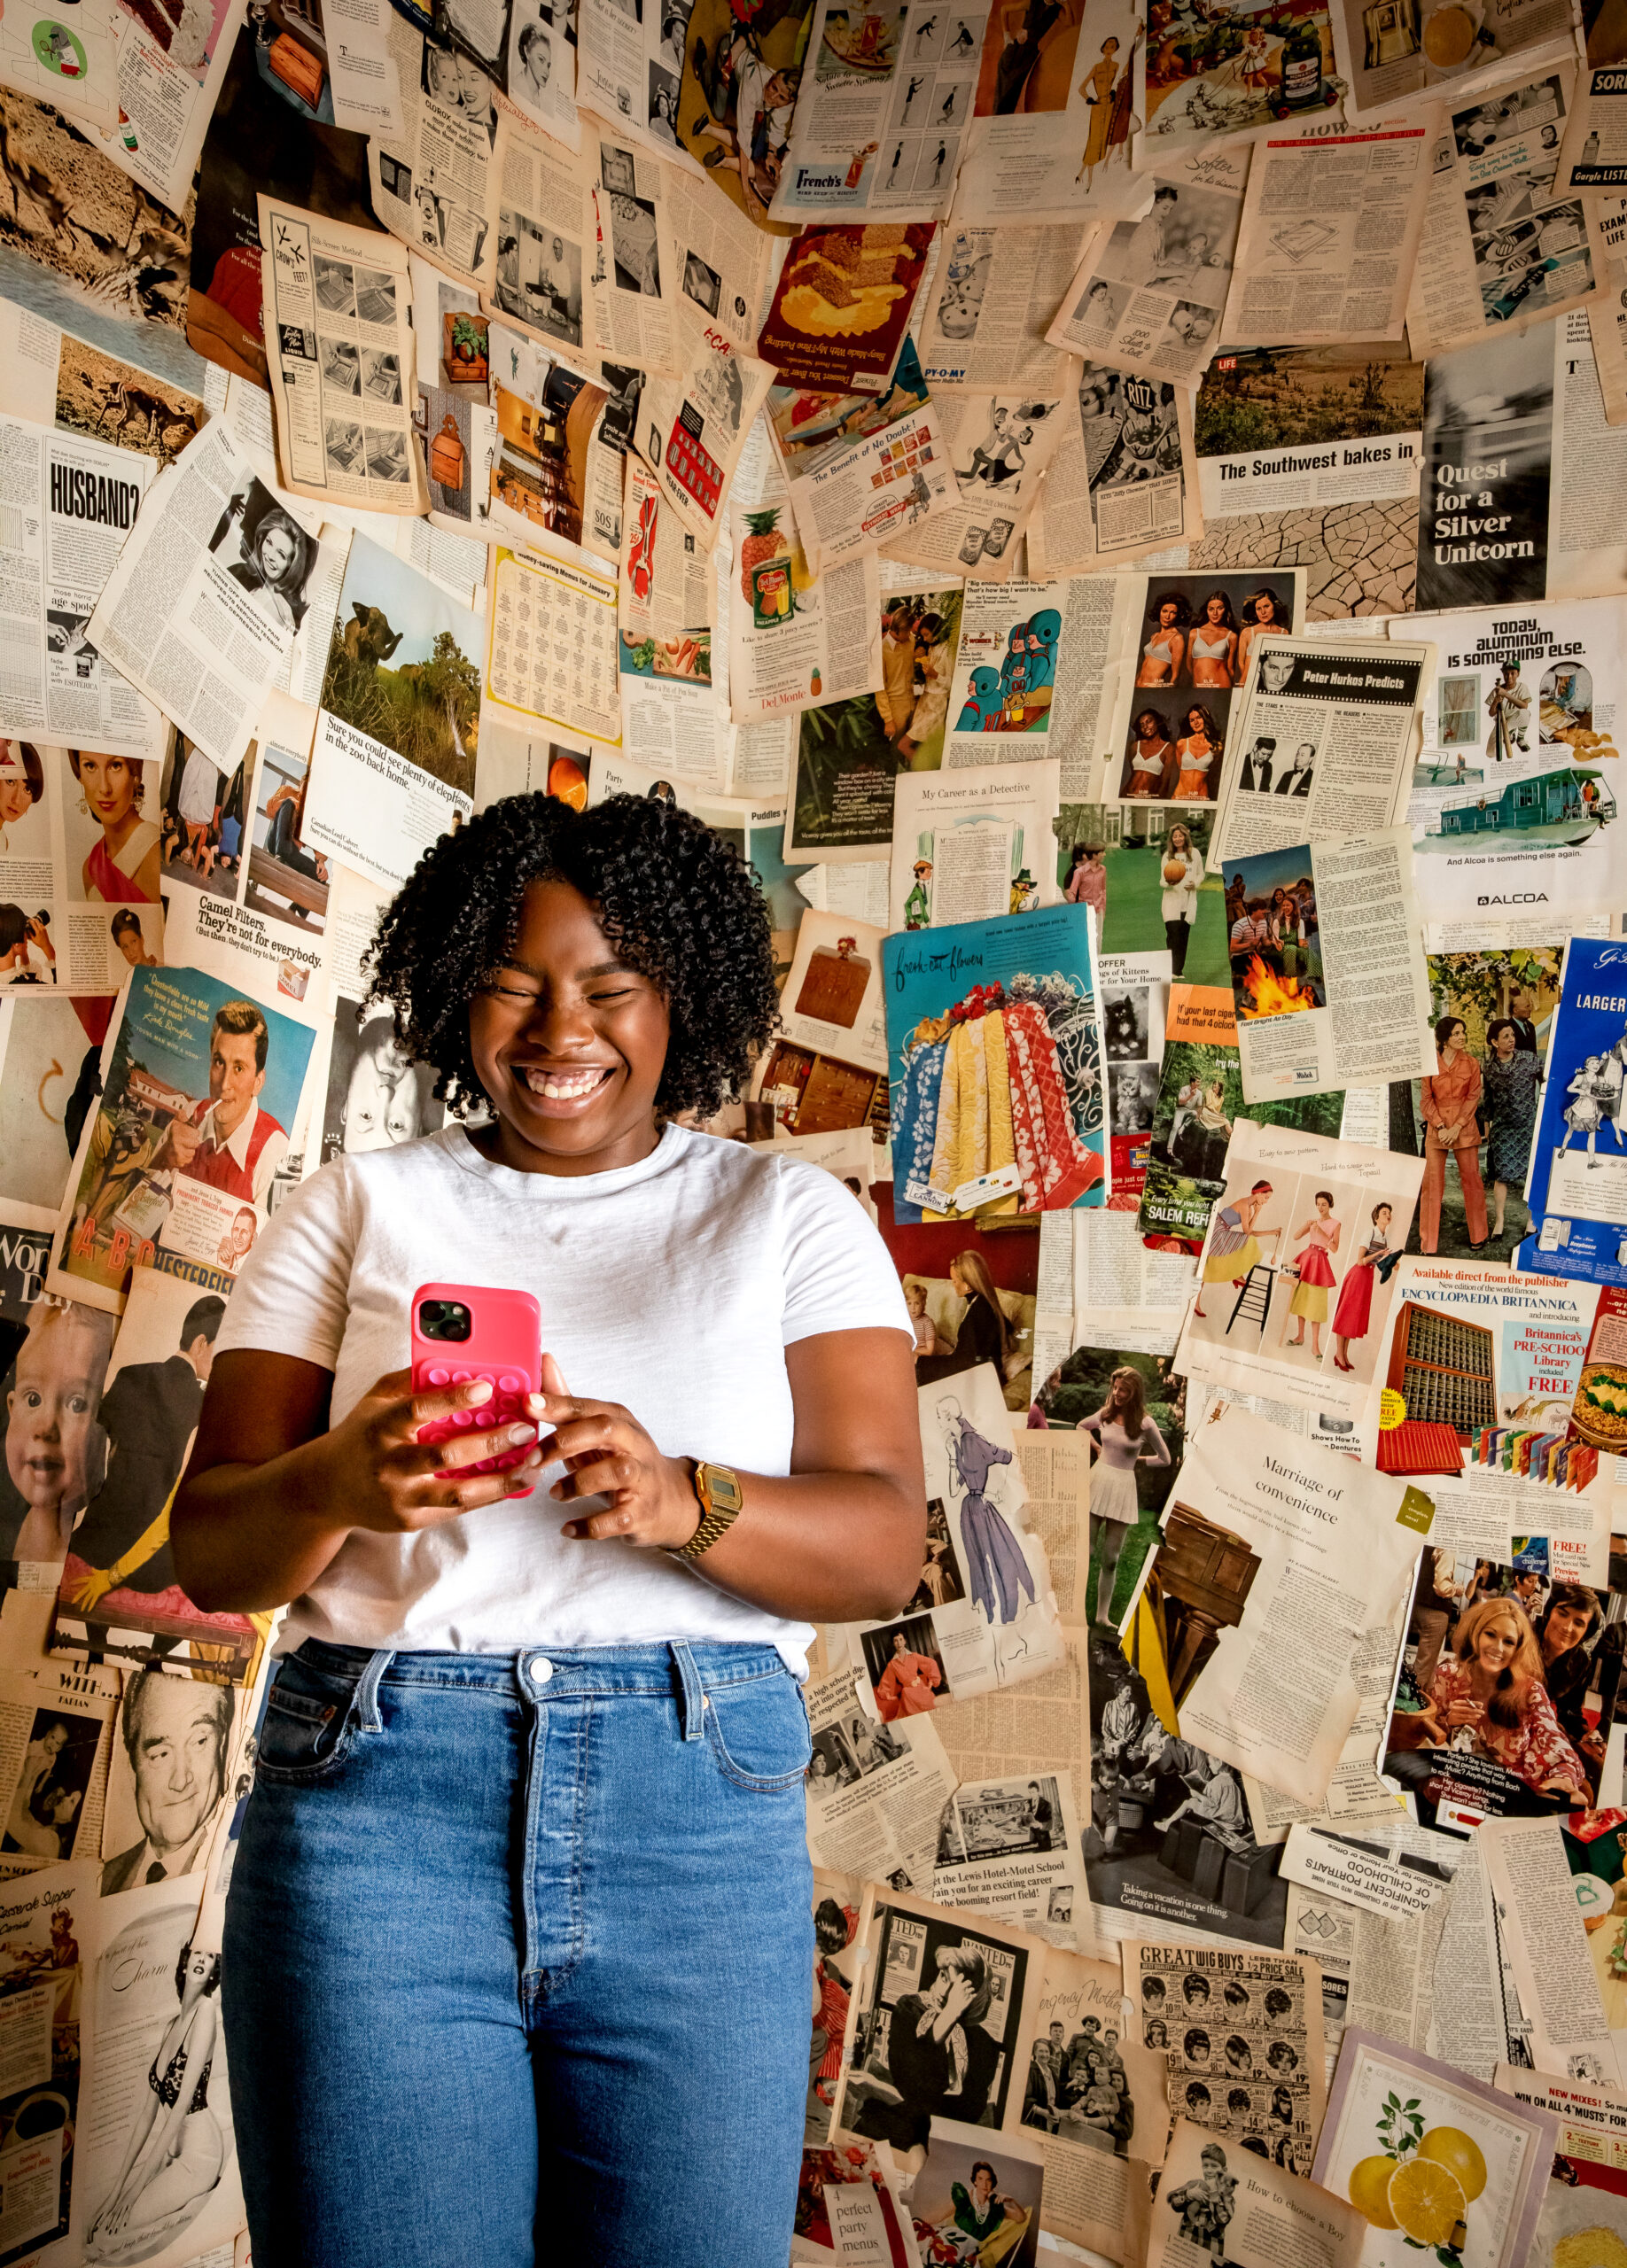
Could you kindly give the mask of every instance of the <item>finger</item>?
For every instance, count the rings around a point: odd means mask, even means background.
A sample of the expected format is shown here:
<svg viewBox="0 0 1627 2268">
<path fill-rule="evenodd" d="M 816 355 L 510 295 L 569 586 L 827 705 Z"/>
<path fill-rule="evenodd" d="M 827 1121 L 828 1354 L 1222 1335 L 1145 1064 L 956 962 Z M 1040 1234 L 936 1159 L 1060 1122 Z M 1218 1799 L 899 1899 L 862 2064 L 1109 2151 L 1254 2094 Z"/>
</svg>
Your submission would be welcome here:
<svg viewBox="0 0 1627 2268">
<path fill-rule="evenodd" d="M 585 1462 L 618 1449 L 625 1451 L 632 1446 L 625 1431 L 610 1416 L 595 1414 L 557 1425 L 550 1437 L 550 1453 L 574 1469 Z"/>
<path fill-rule="evenodd" d="M 597 1418 L 627 1420 L 627 1414 L 621 1406 L 586 1397 L 544 1394 L 528 1394 L 525 1399 L 526 1414 L 558 1428 L 580 1419 Z"/>
<path fill-rule="evenodd" d="M 541 1358 L 539 1375 L 540 1388 L 544 1395 L 566 1396 L 570 1393 L 557 1357 L 545 1352 Z"/>
<path fill-rule="evenodd" d="M 637 1506 L 619 1505 L 562 1525 L 562 1535 L 573 1540 L 621 1540 L 637 1542 L 642 1539 L 637 1533 L 643 1517 Z"/>
<path fill-rule="evenodd" d="M 411 1438 L 424 1425 L 452 1418 L 456 1413 L 478 1409 L 492 1399 L 493 1386 L 489 1379 L 473 1378 L 459 1383 L 433 1386 L 424 1392 L 409 1395 L 388 1413 L 387 1423 L 398 1438 Z"/>
<path fill-rule="evenodd" d="M 596 1457 L 554 1484 L 549 1493 L 557 1502 L 580 1501 L 589 1496 L 617 1494 L 635 1487 L 640 1472 L 635 1459 L 619 1451 L 607 1456 Z"/>
<path fill-rule="evenodd" d="M 502 1456 L 516 1448 L 533 1445 L 537 1440 L 537 1428 L 529 1423 L 518 1422 L 492 1429 L 457 1433 L 432 1443 L 416 1445 L 419 1454 L 433 1460 L 432 1469 L 463 1470 L 494 1457 Z"/>
<path fill-rule="evenodd" d="M 409 1526 L 435 1526 L 467 1511 L 532 1492 L 535 1477 L 518 1467 L 511 1473 L 478 1475 L 465 1480 L 431 1479 L 406 1515 Z"/>
</svg>

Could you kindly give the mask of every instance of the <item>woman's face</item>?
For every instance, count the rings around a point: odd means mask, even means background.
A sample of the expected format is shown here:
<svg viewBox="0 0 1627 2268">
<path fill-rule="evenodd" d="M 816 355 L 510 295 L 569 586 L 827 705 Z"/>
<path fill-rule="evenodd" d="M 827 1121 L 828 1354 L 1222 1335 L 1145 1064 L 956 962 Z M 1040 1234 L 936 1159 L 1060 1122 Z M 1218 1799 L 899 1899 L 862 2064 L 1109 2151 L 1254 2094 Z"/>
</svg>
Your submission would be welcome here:
<svg viewBox="0 0 1627 2268">
<path fill-rule="evenodd" d="M 993 2194 L 994 2183 L 987 2168 L 980 2165 L 974 2176 L 974 2191 L 978 2204 L 985 2204 Z"/>
<path fill-rule="evenodd" d="M 1499 1059 L 1506 1062 L 1511 1059 L 1516 1046 L 1516 1035 L 1511 1027 L 1506 1026 L 1499 1031 L 1494 1045 L 1495 1052 Z"/>
<path fill-rule="evenodd" d="M 1447 1036 L 1447 1045 L 1461 1048 L 1467 1045 L 1466 1028 L 1461 1021 L 1454 1021 Z"/>
<path fill-rule="evenodd" d="M 1374 1226 L 1381 1232 L 1387 1231 L 1392 1218 L 1392 1209 L 1388 1204 L 1379 1208 L 1374 1217 Z"/>
<path fill-rule="evenodd" d="M 201 1950 L 193 1952 L 188 1960 L 186 1976 L 188 1982 L 201 1985 L 206 1981 L 213 1963 L 213 1955 Z"/>
<path fill-rule="evenodd" d="M 1158 718 L 1152 712 L 1148 711 L 1141 712 L 1138 721 L 1138 732 L 1142 739 L 1154 739 L 1162 737 Z"/>
<path fill-rule="evenodd" d="M 1514 1623 L 1508 1616 L 1499 1616 L 1490 1619 L 1480 1633 L 1475 1643 L 1475 1657 L 1480 1668 L 1495 1676 L 1511 1664 L 1517 1650 L 1518 1641 Z"/>
<path fill-rule="evenodd" d="M 553 878 L 531 882 L 525 893 L 516 941 L 503 967 L 469 1006 L 471 1047 L 475 1068 L 499 1121 L 496 1157 L 522 1170 L 573 1175 L 606 1169 L 648 1156 L 655 1137 L 655 1107 L 671 1032 L 667 1003 L 653 981 L 628 967 L 603 933 L 592 904 L 569 882 Z"/>
<path fill-rule="evenodd" d="M 1274 626 L 1278 618 L 1274 600 L 1269 593 L 1261 594 L 1257 599 L 1254 610 L 1257 625 L 1260 627 Z"/>
<path fill-rule="evenodd" d="M 1187 721 L 1189 732 L 1195 735 L 1201 735 L 1204 730 L 1204 720 L 1203 713 L 1199 708 L 1195 707 L 1187 712 Z"/>
<path fill-rule="evenodd" d="M 966 1278 L 956 1264 L 952 1262 L 949 1271 L 950 1282 L 956 1293 L 962 1297 L 969 1296 L 969 1287 Z"/>
<path fill-rule="evenodd" d="M 1332 1209 L 1330 1202 L 1326 1196 L 1319 1194 L 1314 1200 L 1319 1216 L 1324 1220 L 1328 1219 Z"/>
<path fill-rule="evenodd" d="M 1226 610 L 1226 600 L 1219 593 L 1211 595 L 1205 603 L 1207 618 L 1211 625 L 1219 625 Z"/>
<path fill-rule="evenodd" d="M 127 926 L 121 929 L 117 939 L 118 948 L 131 967 L 145 965 L 144 942 L 138 928 Z"/>
<path fill-rule="evenodd" d="M 9 823 L 20 819 L 31 806 L 32 798 L 26 777 L 8 777 L 0 778 L 0 823 Z"/>
<path fill-rule="evenodd" d="M 1172 851 L 1189 853 L 1191 847 L 1189 834 L 1184 827 L 1178 826 L 1172 829 L 1170 839 L 1170 847 Z"/>
<path fill-rule="evenodd" d="M 1165 601 L 1161 607 L 1159 619 L 1161 627 L 1167 629 L 1175 626 L 1179 610 L 1174 601 Z"/>
<path fill-rule="evenodd" d="M 81 751 L 78 778 L 91 815 L 105 827 L 114 826 L 128 815 L 134 805 L 139 775 L 129 763 L 121 757 L 89 751 Z"/>
<path fill-rule="evenodd" d="M 273 524 L 262 532 L 258 548 L 261 567 L 268 581 L 279 586 L 292 563 L 295 548 L 292 537 L 287 530 Z"/>
<path fill-rule="evenodd" d="M 1592 1619 L 1589 1609 L 1578 1604 L 1557 1605 L 1550 1612 L 1545 1635 L 1545 1651 L 1553 1658 L 1575 1649 L 1585 1637 Z"/>
</svg>

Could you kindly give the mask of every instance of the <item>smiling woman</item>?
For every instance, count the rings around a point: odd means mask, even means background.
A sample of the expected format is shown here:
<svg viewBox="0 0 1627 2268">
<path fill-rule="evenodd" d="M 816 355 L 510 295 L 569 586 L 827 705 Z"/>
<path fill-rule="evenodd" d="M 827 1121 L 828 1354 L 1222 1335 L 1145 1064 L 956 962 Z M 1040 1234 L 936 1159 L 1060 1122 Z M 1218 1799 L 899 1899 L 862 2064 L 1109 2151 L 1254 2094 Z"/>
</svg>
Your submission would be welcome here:
<svg viewBox="0 0 1627 2268">
<path fill-rule="evenodd" d="M 397 2263 L 402 2226 L 456 2228 L 470 2268 L 516 2268 L 534 2259 L 539 2198 L 547 2198 L 549 2247 L 609 2268 L 784 2268 L 798 2191 L 813 1946 L 801 1786 L 811 1744 L 798 1690 L 811 1622 L 892 1616 L 915 1587 L 926 1518 L 909 1320 L 885 1247 L 839 1181 L 803 1162 L 691 1130 L 739 1089 L 777 1020 L 767 907 L 738 851 L 690 814 L 622 796 L 583 813 L 538 795 L 503 800 L 433 846 L 381 922 L 372 980 L 407 1060 L 431 1065 L 454 1122 L 439 1135 L 334 1161 L 282 1206 L 238 1276 L 171 1529 L 178 1574 L 198 1603 L 253 1609 L 292 1601 L 228 1908 L 225 2016 L 251 2233 L 266 2258 L 366 2268 Z M 408 1361 L 413 1286 L 431 1282 L 527 1291 L 542 1312 L 541 1385 L 522 1423 L 480 1429 L 484 1380 L 413 1394 Z M 693 2227 L 670 2210 L 679 2188 L 708 2200 Z M 420 1447 L 417 1429 L 450 1416 L 456 1441 Z M 475 1469 L 519 1446 L 525 1461 L 507 1473 Z M 442 2147 L 479 2121 L 480 2151 Z"/>
</svg>

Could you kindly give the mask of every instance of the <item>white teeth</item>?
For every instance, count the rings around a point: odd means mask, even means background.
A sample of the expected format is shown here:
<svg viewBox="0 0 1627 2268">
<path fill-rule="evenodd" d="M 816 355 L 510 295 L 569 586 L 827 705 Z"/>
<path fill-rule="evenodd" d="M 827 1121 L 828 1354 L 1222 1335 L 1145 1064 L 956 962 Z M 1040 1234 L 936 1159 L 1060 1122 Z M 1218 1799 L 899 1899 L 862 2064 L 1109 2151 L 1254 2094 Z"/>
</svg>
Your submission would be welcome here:
<svg viewBox="0 0 1627 2268">
<path fill-rule="evenodd" d="M 550 1099 L 578 1099 L 593 1091 L 603 1081 L 606 1074 L 604 1067 L 596 1067 L 574 1074 L 557 1074 L 546 1072 L 529 1067 L 522 1067 L 522 1076 L 530 1091 Z"/>
</svg>

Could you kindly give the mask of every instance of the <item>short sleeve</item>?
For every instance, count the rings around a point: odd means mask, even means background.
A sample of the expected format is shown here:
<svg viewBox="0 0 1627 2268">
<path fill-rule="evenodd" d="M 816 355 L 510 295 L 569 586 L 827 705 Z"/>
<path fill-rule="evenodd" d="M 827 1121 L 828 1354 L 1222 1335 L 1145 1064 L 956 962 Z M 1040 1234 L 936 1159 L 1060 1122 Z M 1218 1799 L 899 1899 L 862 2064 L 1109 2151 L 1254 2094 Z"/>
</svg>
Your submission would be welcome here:
<svg viewBox="0 0 1627 2268">
<path fill-rule="evenodd" d="M 777 1160 L 781 1178 L 784 1295 L 782 1337 L 785 1346 L 820 1333 L 845 1330 L 897 1328 L 915 1342 L 915 1332 L 897 1273 L 884 1243 L 861 1203 L 837 1177 L 802 1160 Z"/>
<path fill-rule="evenodd" d="M 354 1256 L 353 1201 L 346 1161 L 336 1161 L 300 1184 L 261 1231 L 237 1278 L 216 1340 L 215 1354 L 246 1349 L 286 1354 L 335 1370 L 347 1321 L 349 1278 Z"/>
</svg>

